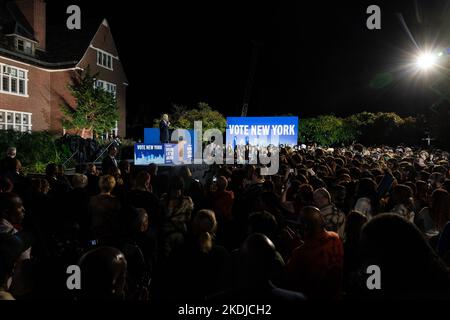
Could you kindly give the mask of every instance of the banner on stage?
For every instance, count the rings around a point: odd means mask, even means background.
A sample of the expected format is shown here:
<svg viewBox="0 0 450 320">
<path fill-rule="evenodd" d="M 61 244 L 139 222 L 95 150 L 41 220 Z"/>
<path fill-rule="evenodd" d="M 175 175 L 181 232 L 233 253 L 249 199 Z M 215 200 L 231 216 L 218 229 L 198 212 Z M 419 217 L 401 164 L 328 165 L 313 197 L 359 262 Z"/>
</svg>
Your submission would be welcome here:
<svg viewBox="0 0 450 320">
<path fill-rule="evenodd" d="M 148 165 L 152 163 L 160 165 L 167 165 L 188 164 L 192 163 L 192 145 L 184 142 L 185 141 L 181 141 L 177 144 L 140 144 L 142 143 L 135 144 L 134 161 L 135 165 Z"/>
<path fill-rule="evenodd" d="M 252 146 L 266 146 L 273 145 L 277 146 L 282 145 L 287 145 L 292 146 L 297 145 L 298 139 L 298 117 L 288 116 L 284 116 L 282 117 L 227 117 L 226 142 L 227 146 L 232 146 L 233 150 L 237 146 L 247 145 Z"/>
</svg>

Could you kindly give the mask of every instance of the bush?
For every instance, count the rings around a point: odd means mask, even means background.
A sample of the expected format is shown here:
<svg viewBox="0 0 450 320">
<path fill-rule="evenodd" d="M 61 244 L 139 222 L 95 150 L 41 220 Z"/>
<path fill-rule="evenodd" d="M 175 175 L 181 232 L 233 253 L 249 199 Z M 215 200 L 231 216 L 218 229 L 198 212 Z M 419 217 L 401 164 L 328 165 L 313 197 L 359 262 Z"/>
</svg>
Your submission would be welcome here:
<svg viewBox="0 0 450 320">
<path fill-rule="evenodd" d="M 56 143 L 57 137 L 47 132 L 33 132 L 29 133 L 25 132 L 18 132 L 12 130 L 0 131 L 0 150 L 6 152 L 8 147 L 17 147 L 17 157 L 21 162 L 25 173 L 41 173 L 45 171 L 45 168 L 48 163 L 61 163 L 70 156 L 70 152 L 67 147 Z"/>
</svg>

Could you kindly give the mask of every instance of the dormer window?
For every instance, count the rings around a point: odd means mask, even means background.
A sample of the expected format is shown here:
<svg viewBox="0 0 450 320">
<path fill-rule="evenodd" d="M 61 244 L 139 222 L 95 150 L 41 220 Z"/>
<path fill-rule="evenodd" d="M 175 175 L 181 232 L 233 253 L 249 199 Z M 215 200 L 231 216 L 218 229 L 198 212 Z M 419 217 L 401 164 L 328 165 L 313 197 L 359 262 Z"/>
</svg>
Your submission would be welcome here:
<svg viewBox="0 0 450 320">
<path fill-rule="evenodd" d="M 16 40 L 16 49 L 19 51 L 29 55 L 34 55 L 34 44 L 31 42 L 24 39 L 18 38 Z"/>
</svg>

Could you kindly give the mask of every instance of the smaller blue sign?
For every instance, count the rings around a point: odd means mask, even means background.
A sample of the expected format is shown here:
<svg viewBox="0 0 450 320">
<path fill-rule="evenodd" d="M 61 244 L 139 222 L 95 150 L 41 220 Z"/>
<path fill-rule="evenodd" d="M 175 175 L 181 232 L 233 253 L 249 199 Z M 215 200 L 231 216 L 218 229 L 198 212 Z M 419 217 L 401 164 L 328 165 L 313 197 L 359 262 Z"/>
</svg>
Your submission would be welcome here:
<svg viewBox="0 0 450 320">
<path fill-rule="evenodd" d="M 164 146 L 161 144 L 135 144 L 134 165 L 148 165 L 152 163 L 157 164 L 165 164 Z"/>
<path fill-rule="evenodd" d="M 135 144 L 135 156 L 134 154 L 135 165 L 148 165 L 152 163 L 160 165 L 168 165 L 191 164 L 193 156 L 192 145 L 187 143 L 181 140 L 178 144 Z"/>
</svg>

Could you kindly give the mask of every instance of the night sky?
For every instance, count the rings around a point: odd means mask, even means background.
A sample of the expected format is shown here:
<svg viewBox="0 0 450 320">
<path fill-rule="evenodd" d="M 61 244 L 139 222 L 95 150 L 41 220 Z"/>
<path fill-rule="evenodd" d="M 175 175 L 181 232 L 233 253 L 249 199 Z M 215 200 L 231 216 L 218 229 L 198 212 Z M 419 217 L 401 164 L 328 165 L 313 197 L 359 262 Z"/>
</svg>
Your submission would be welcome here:
<svg viewBox="0 0 450 320">
<path fill-rule="evenodd" d="M 329 113 L 343 115 L 363 111 L 394 111 L 404 115 L 412 115 L 426 111 L 435 98 L 425 84 L 424 77 L 415 77 L 403 67 L 412 60 L 410 54 L 418 51 L 395 14 L 401 13 L 419 46 L 424 47 L 433 39 L 445 45 L 444 26 L 441 22 L 442 16 L 450 16 L 446 1 L 358 1 L 336 1 L 318 2 L 293 1 L 272 3 L 241 1 L 149 1 L 147 7 L 143 8 L 143 1 L 131 0 L 123 2 L 96 0 L 85 1 L 47 0 L 48 23 L 65 25 L 66 17 L 65 8 L 71 4 L 80 4 L 83 20 L 104 17 L 108 20 L 129 80 L 128 101 L 129 122 L 138 123 L 134 119 L 138 114 L 142 125 L 150 125 L 151 119 L 170 109 L 171 103 L 189 105 L 203 101 L 227 115 L 240 114 L 251 59 L 252 39 L 261 44 L 248 115 L 272 115 L 292 113 L 301 117 Z M 373 31 L 366 28 L 366 8 L 371 4 L 380 5 L 382 14 L 382 29 Z M 371 86 L 378 77 L 383 85 Z"/>
</svg>

